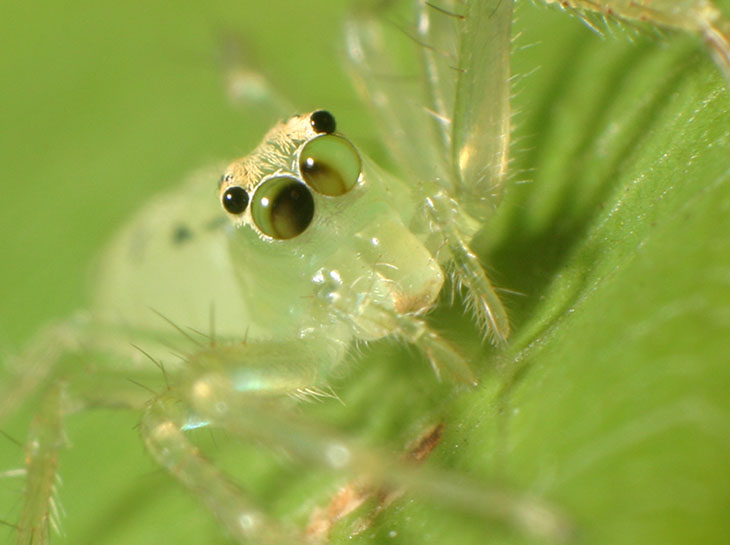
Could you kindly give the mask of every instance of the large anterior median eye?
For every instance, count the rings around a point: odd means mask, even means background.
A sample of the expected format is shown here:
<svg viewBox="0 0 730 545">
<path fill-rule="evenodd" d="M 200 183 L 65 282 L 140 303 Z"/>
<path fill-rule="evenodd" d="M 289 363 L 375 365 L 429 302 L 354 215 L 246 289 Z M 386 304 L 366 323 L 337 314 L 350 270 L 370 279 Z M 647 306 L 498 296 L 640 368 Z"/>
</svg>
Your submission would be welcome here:
<svg viewBox="0 0 730 545">
<path fill-rule="evenodd" d="M 345 194 L 355 186 L 359 178 L 361 170 L 361 160 L 353 145 L 343 138 L 335 135 L 323 135 L 312 140 L 305 145 L 300 154 L 300 171 L 304 179 L 311 188 L 321 194 L 329 196 L 337 196 Z"/>
<path fill-rule="evenodd" d="M 254 195 L 252 205 L 252 214 L 254 221 L 260 230 L 267 235 L 279 239 L 289 239 L 301 234 L 311 223 L 314 213 L 314 199 L 308 187 L 294 178 L 288 177 L 276 177 L 268 180 L 258 187 Z"/>
</svg>

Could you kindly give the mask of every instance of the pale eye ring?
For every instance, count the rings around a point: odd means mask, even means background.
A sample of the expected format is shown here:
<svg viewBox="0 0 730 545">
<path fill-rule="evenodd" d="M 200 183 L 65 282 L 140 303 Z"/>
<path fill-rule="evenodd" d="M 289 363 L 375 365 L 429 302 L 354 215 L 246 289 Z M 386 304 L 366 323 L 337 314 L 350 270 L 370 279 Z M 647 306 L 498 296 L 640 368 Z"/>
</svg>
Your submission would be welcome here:
<svg viewBox="0 0 730 545">
<path fill-rule="evenodd" d="M 290 239 L 304 232 L 311 223 L 314 215 L 314 199 L 310 190 L 305 184 L 295 178 L 287 176 L 279 176 L 267 180 L 258 187 L 253 197 L 251 208 L 254 222 L 261 232 L 275 239 Z"/>
<path fill-rule="evenodd" d="M 302 149 L 299 158 L 299 167 L 302 177 L 311 188 L 321 194 L 329 196 L 340 196 L 350 191 L 358 182 L 361 171 L 361 159 L 353 145 L 346 139 L 333 134 L 325 134 L 309 141 Z"/>
<path fill-rule="evenodd" d="M 227 212 L 234 215 L 241 215 L 246 209 L 249 202 L 249 196 L 245 189 L 239 186 L 231 186 L 224 192 L 221 198 L 222 205 Z"/>
</svg>

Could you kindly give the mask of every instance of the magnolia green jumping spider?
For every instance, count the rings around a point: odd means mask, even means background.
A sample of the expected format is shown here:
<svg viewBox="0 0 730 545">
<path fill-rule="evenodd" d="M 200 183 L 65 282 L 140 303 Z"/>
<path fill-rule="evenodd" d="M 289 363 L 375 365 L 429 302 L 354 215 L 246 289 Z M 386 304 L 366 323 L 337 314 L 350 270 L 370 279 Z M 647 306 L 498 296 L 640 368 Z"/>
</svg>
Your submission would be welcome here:
<svg viewBox="0 0 730 545">
<path fill-rule="evenodd" d="M 439 374 L 467 384 L 475 382 L 475 367 L 425 321 L 449 273 L 461 286 L 481 328 L 498 346 L 510 336 L 506 311 L 469 244 L 497 204 L 508 168 L 511 4 L 445 2 L 437 5 L 418 3 L 419 17 L 412 39 L 422 50 L 428 93 L 416 103 L 398 96 L 398 84 L 377 76 L 392 70 L 386 46 L 379 41 L 379 20 L 356 16 L 347 25 L 347 49 L 358 90 L 371 102 L 383 126 L 383 138 L 404 175 L 398 178 L 375 165 L 339 128 L 333 111 L 319 110 L 288 117 L 274 127 L 255 151 L 222 171 L 216 200 L 201 176 L 149 205 L 116 239 L 104 260 L 91 321 L 71 321 L 30 347 L 21 359 L 38 358 L 33 369 L 4 392 L 0 416 L 18 407 L 33 389 L 46 392 L 26 441 L 26 488 L 21 517 L 17 525 L 18 543 L 44 543 L 49 540 L 57 457 L 62 444 L 62 416 L 94 405 L 122 406 L 143 412 L 140 428 L 150 454 L 209 508 L 229 534 L 241 542 L 291 542 L 297 532 L 275 522 L 197 451 L 184 432 L 209 425 L 283 449 L 299 460 L 340 471 L 364 472 L 378 485 L 407 485 L 435 500 L 439 489 L 446 491 L 452 475 L 414 471 L 405 465 L 383 463 L 383 458 L 294 417 L 277 401 L 293 396 L 329 395 L 327 378 L 332 369 L 349 359 L 353 342 L 395 337 L 416 346 Z M 703 37 L 721 69 L 728 73 L 728 45 L 719 16 L 708 2 L 665 3 L 563 3 L 565 8 L 584 9 L 694 32 Z M 484 498 L 484 505 L 471 506 L 479 514 L 509 520 L 521 530 L 560 538 L 563 520 L 550 507 L 503 492 L 503 513 L 488 502 L 491 490 L 445 493 L 444 503 L 465 511 L 471 498 Z M 175 328 L 203 331 L 212 339 L 196 350 L 186 347 L 182 363 L 164 361 L 165 387 L 152 395 L 127 379 L 148 384 L 164 374 L 159 363 L 181 335 Z M 117 361 L 113 368 L 54 366 L 79 347 Z M 188 240 L 190 223 L 196 236 Z"/>
</svg>

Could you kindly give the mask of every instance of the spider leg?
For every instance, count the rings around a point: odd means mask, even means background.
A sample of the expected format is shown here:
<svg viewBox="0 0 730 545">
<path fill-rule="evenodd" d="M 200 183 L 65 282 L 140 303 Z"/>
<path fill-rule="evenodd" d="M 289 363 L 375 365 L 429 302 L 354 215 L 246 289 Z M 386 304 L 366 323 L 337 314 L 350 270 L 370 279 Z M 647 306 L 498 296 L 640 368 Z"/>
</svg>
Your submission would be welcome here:
<svg viewBox="0 0 730 545">
<path fill-rule="evenodd" d="M 21 545 L 46 545 L 49 539 L 49 526 L 57 527 L 55 516 L 55 501 L 54 497 L 59 451 L 63 445 L 61 397 L 60 386 L 53 386 L 41 404 L 39 412 L 33 417 L 25 447 L 26 481 L 21 515 L 17 525 L 16 544 Z"/>
<path fill-rule="evenodd" d="M 510 334 L 510 326 L 507 312 L 480 262 L 479 258 L 469 245 L 470 234 L 474 234 L 476 229 L 458 202 L 441 190 L 437 190 L 428 197 L 426 202 L 431 228 L 442 235 L 444 248 L 448 253 L 457 285 L 463 287 L 466 291 L 468 307 L 472 310 L 481 329 L 496 344 L 504 343 Z"/>
<path fill-rule="evenodd" d="M 597 12 L 604 16 L 613 16 L 630 21 L 645 22 L 665 28 L 693 33 L 701 37 L 709 49 L 715 62 L 726 78 L 730 81 L 730 21 L 711 0 L 562 0 L 546 0 L 547 3 L 559 3 L 561 7 L 582 12 Z"/>
<path fill-rule="evenodd" d="M 185 436 L 186 429 L 204 426 L 219 428 L 231 435 L 275 450 L 284 451 L 306 467 L 317 467 L 348 476 L 363 477 L 377 487 L 402 488 L 419 497 L 491 521 L 505 523 L 525 533 L 561 541 L 569 532 L 569 525 L 563 516 L 537 499 L 524 496 L 499 485 L 482 486 L 448 472 L 425 467 L 417 467 L 350 441 L 339 434 L 307 420 L 286 407 L 281 396 L 318 387 L 318 373 L 312 373 L 332 349 L 328 339 L 300 339 L 295 341 L 255 343 L 213 348 L 192 357 L 189 363 L 191 374 L 148 406 L 142 421 L 141 431 L 148 450 L 158 463 L 202 501 L 239 543 L 281 543 L 304 542 L 302 531 L 289 528 L 266 513 L 246 491 L 204 456 Z"/>
</svg>

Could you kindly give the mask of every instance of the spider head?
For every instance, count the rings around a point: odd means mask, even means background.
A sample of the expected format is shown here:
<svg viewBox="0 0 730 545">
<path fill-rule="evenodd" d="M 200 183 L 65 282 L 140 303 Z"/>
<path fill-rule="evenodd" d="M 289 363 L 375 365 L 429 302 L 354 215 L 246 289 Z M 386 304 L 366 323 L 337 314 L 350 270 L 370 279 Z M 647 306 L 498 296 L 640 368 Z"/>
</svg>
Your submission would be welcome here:
<svg viewBox="0 0 730 545">
<path fill-rule="evenodd" d="M 235 228 L 231 230 L 231 251 L 246 305 L 260 327 L 272 335 L 299 335 L 312 329 L 346 324 L 359 338 L 377 338 L 393 331 L 387 320 L 373 318 L 378 312 L 419 313 L 431 307 L 441 288 L 444 274 L 421 240 L 406 227 L 414 215 L 415 206 L 408 187 L 384 174 L 360 154 L 353 144 L 337 131 L 334 117 L 323 109 L 293 117 L 275 126 L 252 153 L 230 165 L 221 179 L 219 197 Z"/>
</svg>

